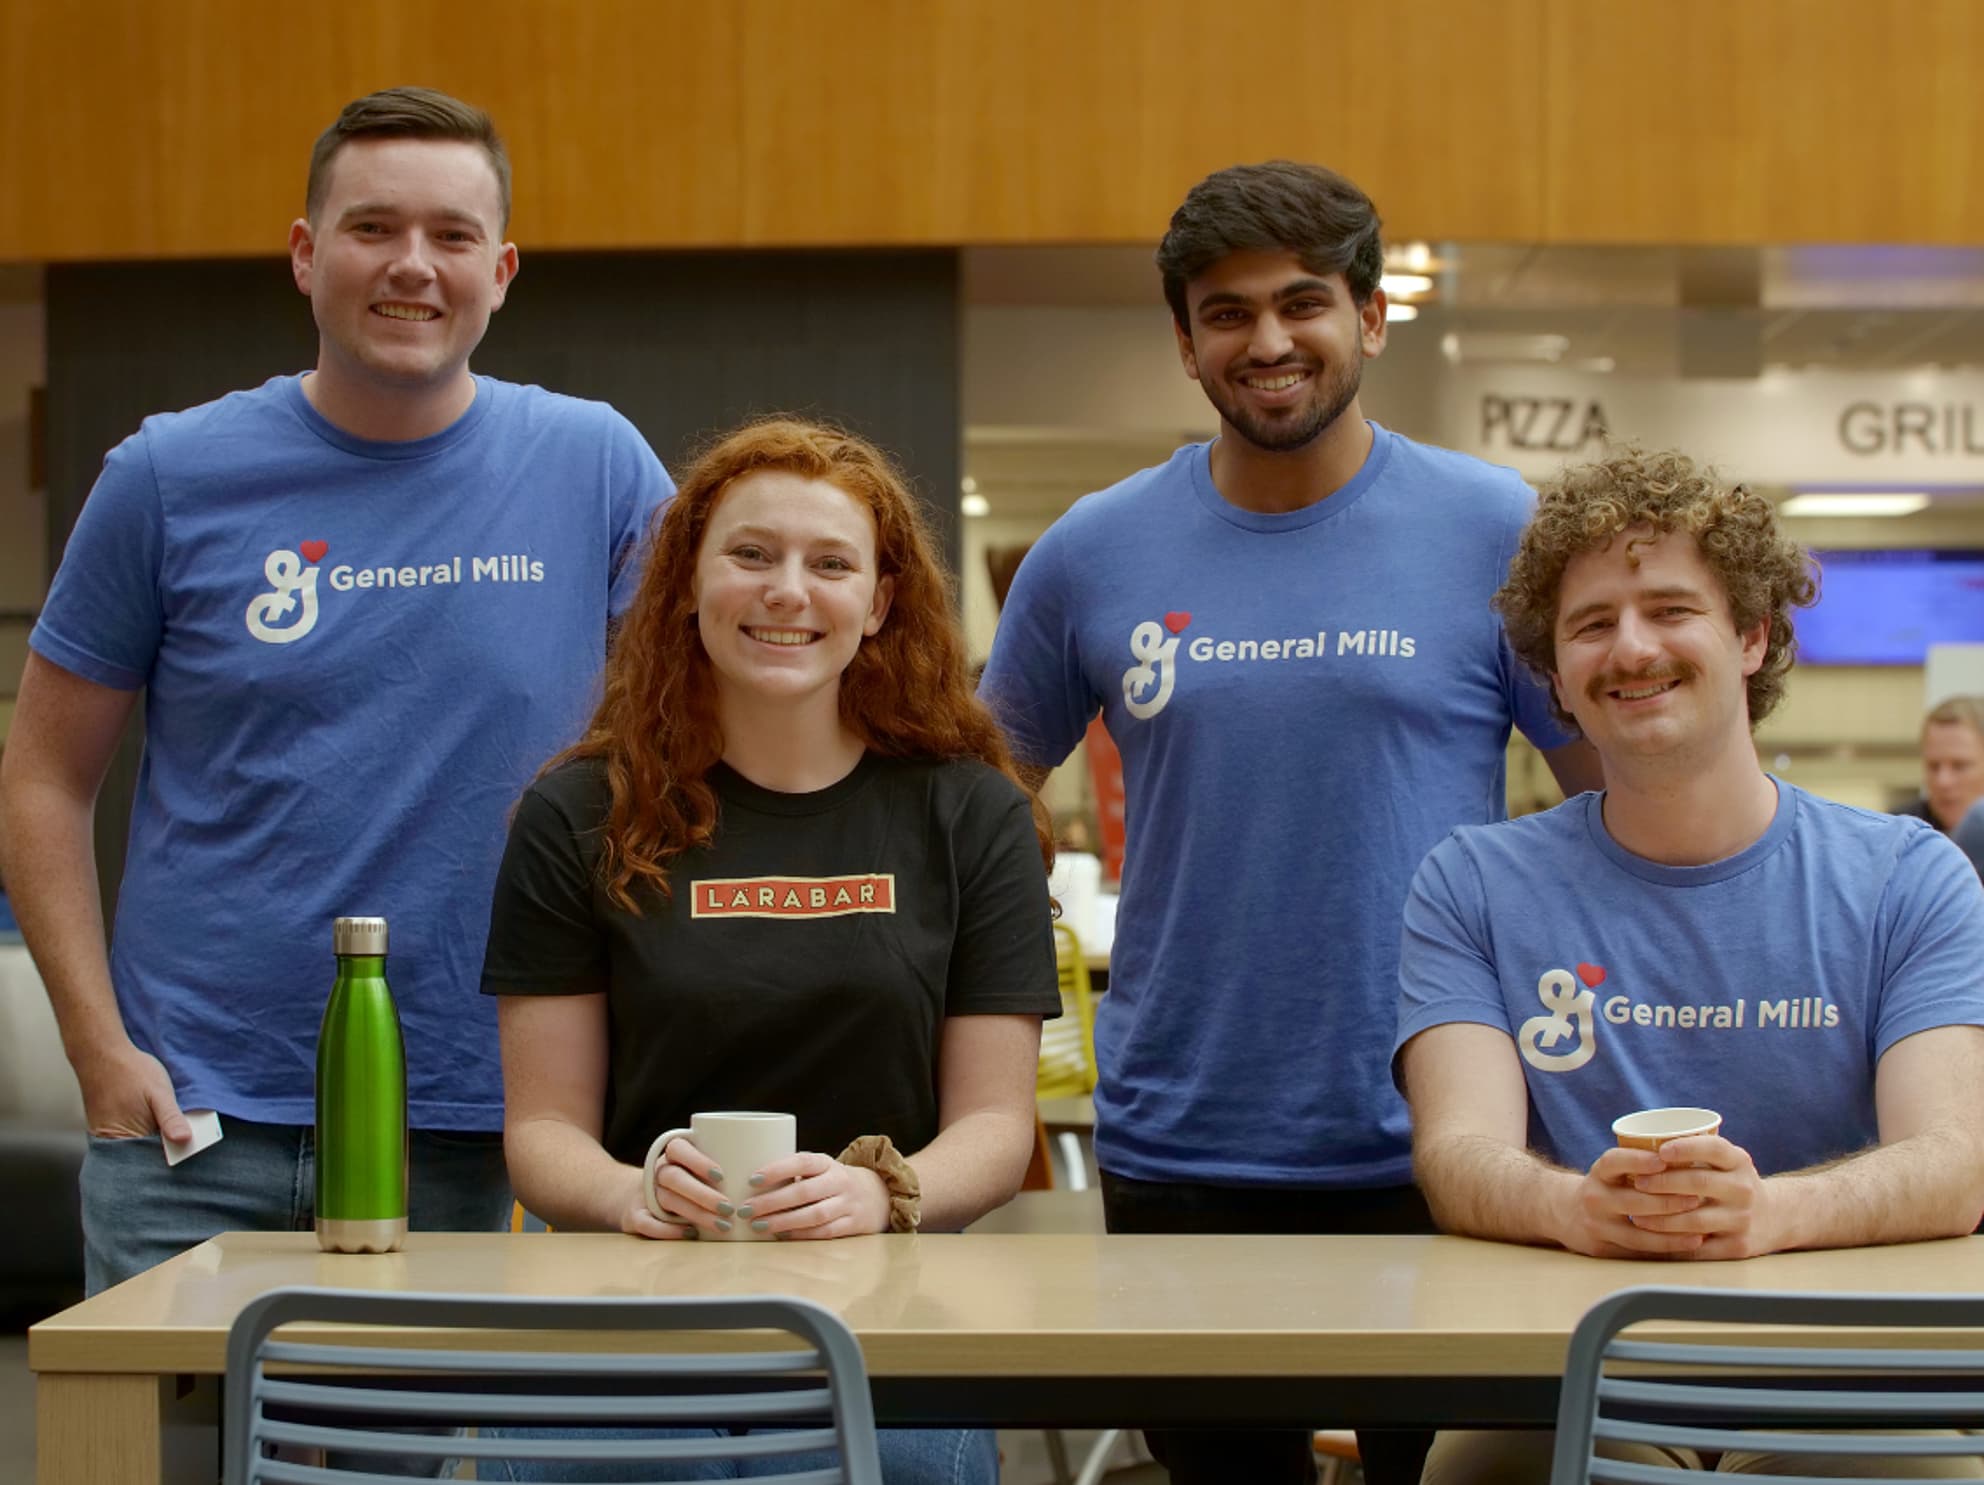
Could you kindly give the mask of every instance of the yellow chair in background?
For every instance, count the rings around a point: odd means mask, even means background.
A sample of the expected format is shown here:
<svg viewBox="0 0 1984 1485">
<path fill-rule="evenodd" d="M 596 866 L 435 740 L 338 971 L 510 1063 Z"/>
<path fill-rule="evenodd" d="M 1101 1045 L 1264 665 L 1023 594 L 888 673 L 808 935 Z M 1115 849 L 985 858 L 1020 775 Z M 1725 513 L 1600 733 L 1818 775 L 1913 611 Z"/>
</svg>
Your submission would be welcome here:
<svg viewBox="0 0 1984 1485">
<path fill-rule="evenodd" d="M 1091 982 L 1082 946 L 1076 933 L 1064 923 L 1054 923 L 1061 1006 L 1060 1017 L 1043 1023 L 1036 1081 L 1037 1107 L 1044 1131 L 1053 1131 L 1071 1191 L 1089 1188 L 1087 1161 L 1083 1148 L 1083 1134 L 1094 1124 L 1090 1096 L 1096 1083 Z"/>
<path fill-rule="evenodd" d="M 1061 1006 L 1060 1018 L 1043 1023 L 1036 1087 L 1037 1099 L 1081 1098 L 1091 1094 L 1096 1082 L 1093 1043 L 1093 1013 L 1090 978 L 1080 941 L 1071 927 L 1057 921 L 1054 925 Z"/>
</svg>

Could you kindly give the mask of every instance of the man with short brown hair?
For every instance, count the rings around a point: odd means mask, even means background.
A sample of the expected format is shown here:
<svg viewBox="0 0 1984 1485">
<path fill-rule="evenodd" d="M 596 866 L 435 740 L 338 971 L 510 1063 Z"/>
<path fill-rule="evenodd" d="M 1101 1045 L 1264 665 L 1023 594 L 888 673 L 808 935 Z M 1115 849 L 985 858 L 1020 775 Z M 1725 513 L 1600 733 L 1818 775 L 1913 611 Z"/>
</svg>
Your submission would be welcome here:
<svg viewBox="0 0 1984 1485">
<path fill-rule="evenodd" d="M 1923 795 L 1918 804 L 1905 812 L 1926 819 L 1947 834 L 1954 834 L 1968 812 L 1984 798 L 1984 696 L 1960 695 L 1947 697 L 1929 710 L 1922 725 L 1920 741 L 1923 765 Z"/>
<path fill-rule="evenodd" d="M 477 984 L 506 812 L 543 759 L 569 741 L 591 705 L 609 623 L 635 589 L 635 548 L 669 480 L 637 432 L 611 408 L 471 374 L 468 362 L 516 275 L 506 156 L 487 115 L 441 93 L 400 87 L 353 102 L 315 144 L 305 213 L 288 232 L 293 273 L 320 329 L 315 368 L 184 412 L 155 417 L 107 456 L 35 627 L 0 780 L 8 885 L 81 1083 L 91 1137 L 82 1175 L 87 1281 L 93 1293 L 224 1229 L 307 1229 L 313 1224 L 313 1054 L 330 978 L 330 922 L 341 914 L 384 914 L 409 1059 L 413 1227 L 494 1229 L 511 1209 L 500 1141 L 502 1094 L 493 1020 Z M 98 906 L 91 828 L 97 789 L 140 690 L 145 694 L 146 749 L 109 951 Z"/>
</svg>

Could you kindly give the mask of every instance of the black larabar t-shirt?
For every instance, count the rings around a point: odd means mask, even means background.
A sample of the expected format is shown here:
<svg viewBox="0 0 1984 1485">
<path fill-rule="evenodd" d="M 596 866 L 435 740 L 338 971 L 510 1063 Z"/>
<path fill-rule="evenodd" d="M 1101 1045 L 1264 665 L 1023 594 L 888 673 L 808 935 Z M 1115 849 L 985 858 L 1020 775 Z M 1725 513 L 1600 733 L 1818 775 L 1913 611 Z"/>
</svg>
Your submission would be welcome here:
<svg viewBox="0 0 1984 1485">
<path fill-rule="evenodd" d="M 940 1025 L 947 1014 L 1057 1014 L 1059 1002 L 1046 880 L 1027 802 L 1013 782 L 978 762 L 885 759 L 869 754 L 847 778 L 824 790 L 795 796 L 761 789 L 720 764 L 709 779 L 720 801 L 715 844 L 671 861 L 672 900 L 641 888 L 637 916 L 609 901 L 596 866 L 609 793 L 597 762 L 569 763 L 537 782 L 519 804 L 496 886 L 482 988 L 488 994 L 607 994 L 610 1048 L 603 1145 L 616 1159 L 638 1164 L 653 1136 L 703 1110 L 760 1109 L 795 1113 L 800 1147 L 834 1153 L 859 1134 L 888 1134 L 904 1152 L 925 1146 L 937 1131 L 936 1066 Z"/>
</svg>

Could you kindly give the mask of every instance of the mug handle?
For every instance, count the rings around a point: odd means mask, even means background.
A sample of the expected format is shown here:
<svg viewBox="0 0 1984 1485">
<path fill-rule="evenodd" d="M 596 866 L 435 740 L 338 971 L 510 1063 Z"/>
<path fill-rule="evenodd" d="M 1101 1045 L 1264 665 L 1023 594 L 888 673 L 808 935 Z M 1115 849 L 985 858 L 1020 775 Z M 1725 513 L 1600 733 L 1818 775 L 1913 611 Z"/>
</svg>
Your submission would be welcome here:
<svg viewBox="0 0 1984 1485">
<path fill-rule="evenodd" d="M 693 1136 L 690 1128 L 674 1128 L 664 1132 L 654 1139 L 645 1156 L 643 1168 L 644 1175 L 643 1192 L 645 1202 L 652 1215 L 661 1221 L 680 1224 L 680 1220 L 662 1209 L 658 1201 L 655 1186 L 656 1169 L 669 1142 L 678 1137 L 687 1138 Z"/>
</svg>

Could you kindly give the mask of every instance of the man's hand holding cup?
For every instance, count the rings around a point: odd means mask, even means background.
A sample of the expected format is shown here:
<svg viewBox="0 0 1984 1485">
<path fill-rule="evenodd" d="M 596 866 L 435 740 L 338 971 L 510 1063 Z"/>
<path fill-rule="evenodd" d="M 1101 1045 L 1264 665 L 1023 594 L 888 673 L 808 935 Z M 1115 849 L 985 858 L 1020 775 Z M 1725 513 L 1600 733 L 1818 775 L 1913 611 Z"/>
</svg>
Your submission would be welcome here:
<svg viewBox="0 0 1984 1485">
<path fill-rule="evenodd" d="M 1693 1216 L 1703 1199 L 1693 1190 L 1665 1189 L 1658 1184 L 1678 1163 L 1663 1152 L 1664 1146 L 1685 1136 L 1697 1138 L 1719 1129 L 1720 1116 L 1703 1109 L 1647 1110 L 1616 1120 L 1613 1127 L 1618 1146 L 1601 1154 L 1571 1194 L 1571 1210 L 1559 1228 L 1569 1249 L 1595 1257 L 1696 1257 L 1705 1242 L 1700 1230 L 1673 1225 Z"/>
<path fill-rule="evenodd" d="M 1720 1135 L 1720 1116 L 1707 1109 L 1676 1108 L 1641 1111 L 1615 1121 L 1614 1131 L 1622 1147 L 1656 1151 L 1660 1168 L 1633 1176 L 1634 1189 L 1645 1195 L 1691 1199 L 1692 1206 L 1635 1220 L 1649 1234 L 1694 1238 L 1697 1245 L 1688 1256 L 1700 1259 L 1723 1259 L 1753 1256 L 1781 1247 L 1767 1237 L 1768 1191 L 1748 1151 Z"/>
</svg>

